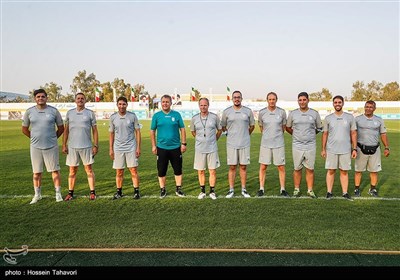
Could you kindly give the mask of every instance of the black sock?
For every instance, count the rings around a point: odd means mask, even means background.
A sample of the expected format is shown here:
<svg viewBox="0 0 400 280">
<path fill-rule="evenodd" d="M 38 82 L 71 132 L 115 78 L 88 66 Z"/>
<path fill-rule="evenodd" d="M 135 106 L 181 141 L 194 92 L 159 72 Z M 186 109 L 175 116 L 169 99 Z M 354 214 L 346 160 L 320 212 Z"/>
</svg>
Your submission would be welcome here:
<svg viewBox="0 0 400 280">
<path fill-rule="evenodd" d="M 181 188 L 181 186 L 176 186 L 176 191 L 180 190 Z"/>
<path fill-rule="evenodd" d="M 69 190 L 68 193 L 69 195 L 73 196 L 74 190 Z"/>
<path fill-rule="evenodd" d="M 120 195 L 122 195 L 122 186 L 121 188 L 117 188 L 117 193 Z"/>
<path fill-rule="evenodd" d="M 211 187 L 210 185 L 210 193 L 214 193 L 214 187 Z"/>
<path fill-rule="evenodd" d="M 360 186 L 355 186 L 355 189 L 359 189 Z"/>
<path fill-rule="evenodd" d="M 205 193 L 205 186 L 200 186 L 201 188 L 201 192 L 204 193 Z"/>
<path fill-rule="evenodd" d="M 90 192 L 91 194 L 95 194 L 95 190 L 90 190 Z"/>
<path fill-rule="evenodd" d="M 371 190 L 376 188 L 376 186 L 372 185 L 370 185 Z"/>
<path fill-rule="evenodd" d="M 137 193 L 139 193 L 139 187 L 135 188 L 134 187 L 134 192 Z"/>
</svg>

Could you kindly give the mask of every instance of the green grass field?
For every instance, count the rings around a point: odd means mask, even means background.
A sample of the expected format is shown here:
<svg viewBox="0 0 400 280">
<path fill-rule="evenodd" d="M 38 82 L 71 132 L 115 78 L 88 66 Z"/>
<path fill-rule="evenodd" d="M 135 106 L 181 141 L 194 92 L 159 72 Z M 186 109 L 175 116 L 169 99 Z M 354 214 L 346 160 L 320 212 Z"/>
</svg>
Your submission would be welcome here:
<svg viewBox="0 0 400 280">
<path fill-rule="evenodd" d="M 320 146 L 320 134 L 318 143 L 314 192 L 320 197 L 314 200 L 306 197 L 285 199 L 279 197 L 278 173 L 274 166 L 267 170 L 266 197 L 260 198 L 254 197 L 258 189 L 258 154 L 261 135 L 257 126 L 252 138 L 252 157 L 248 172 L 247 189 L 253 198 L 245 199 L 239 196 L 239 179 L 237 175 L 236 197 L 232 199 L 223 198 L 228 189 L 225 149 L 225 136 L 221 137 L 219 144 L 221 166 L 218 170 L 216 192 L 219 198 L 214 201 L 208 198 L 204 200 L 197 200 L 199 190 L 196 172 L 193 167 L 194 140 L 188 129 L 188 150 L 184 155 L 184 177 L 183 188 L 188 197 L 180 198 L 175 196 L 172 168 L 168 170 L 167 187 L 168 196 L 162 200 L 158 198 L 159 194 L 155 157 L 151 152 L 149 133 L 149 121 L 143 121 L 142 137 L 143 145 L 139 168 L 141 200 L 132 200 L 133 189 L 127 171 L 125 175 L 124 190 L 125 198 L 115 201 L 111 199 L 115 189 L 115 172 L 108 154 L 108 122 L 99 120 L 100 148 L 95 164 L 97 201 L 88 201 L 89 190 L 84 169 L 80 166 L 75 190 L 76 200 L 56 203 L 50 173 L 44 173 L 42 194 L 44 198 L 34 206 L 29 204 L 33 194 L 31 167 L 29 153 L 29 139 L 21 133 L 21 123 L 16 121 L 0 121 L 1 186 L 0 197 L 0 217 L 2 222 L 0 240 L 0 247 L 19 248 L 23 245 L 28 245 L 30 249 L 47 248 L 217 248 L 270 249 L 382 250 L 389 251 L 400 250 L 399 233 L 400 193 L 399 182 L 400 164 L 399 153 L 400 121 L 386 121 L 391 149 L 391 157 L 382 159 L 383 170 L 379 175 L 378 187 L 380 198 L 368 197 L 369 180 L 367 172 L 363 177 L 361 198 L 350 201 L 342 199 L 338 173 L 335 180 L 334 195 L 338 198 L 328 201 L 323 198 L 326 194 L 324 160 L 319 156 Z M 287 191 L 293 192 L 291 149 L 291 136 L 286 134 L 286 153 Z M 66 196 L 68 170 L 65 164 L 65 156 L 61 155 L 62 194 Z M 349 190 L 353 193 L 353 170 L 350 174 Z M 304 181 L 301 186 L 304 195 L 306 190 Z"/>
</svg>

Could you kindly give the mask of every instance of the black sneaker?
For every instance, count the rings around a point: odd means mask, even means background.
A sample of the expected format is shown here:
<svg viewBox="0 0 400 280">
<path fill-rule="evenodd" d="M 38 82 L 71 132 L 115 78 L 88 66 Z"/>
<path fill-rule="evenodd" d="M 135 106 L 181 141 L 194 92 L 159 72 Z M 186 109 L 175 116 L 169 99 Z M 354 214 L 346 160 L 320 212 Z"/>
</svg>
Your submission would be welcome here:
<svg viewBox="0 0 400 280">
<path fill-rule="evenodd" d="M 135 189 L 133 196 L 134 199 L 140 199 L 140 195 L 139 190 L 137 190 Z"/>
<path fill-rule="evenodd" d="M 329 192 L 327 192 L 326 197 L 326 199 L 332 199 L 333 198 L 333 194 Z"/>
<path fill-rule="evenodd" d="M 348 193 L 346 193 L 342 195 L 343 198 L 349 200 L 353 201 L 351 200 L 353 200 Z"/>
<path fill-rule="evenodd" d="M 368 194 L 369 194 L 374 197 L 378 197 L 378 193 L 376 189 L 374 187 L 373 189 L 369 189 Z"/>
<path fill-rule="evenodd" d="M 165 198 L 167 194 L 166 189 L 167 188 L 161 188 L 160 193 L 160 198 Z"/>
<path fill-rule="evenodd" d="M 178 188 L 176 191 L 176 195 L 180 197 L 185 197 L 185 195 L 182 191 L 181 188 Z"/>
<path fill-rule="evenodd" d="M 123 197 L 123 196 L 122 192 L 121 194 L 117 192 L 116 192 L 113 197 L 113 200 L 119 199 Z"/>
<path fill-rule="evenodd" d="M 290 196 L 286 190 L 281 190 L 280 195 L 284 197 L 290 197 Z"/>
<path fill-rule="evenodd" d="M 263 189 L 259 189 L 258 193 L 257 191 L 257 196 L 260 197 L 264 196 L 264 190 Z"/>
<path fill-rule="evenodd" d="M 360 197 L 361 195 L 360 190 L 359 189 L 355 189 L 354 192 L 354 196 L 356 197 Z"/>
</svg>

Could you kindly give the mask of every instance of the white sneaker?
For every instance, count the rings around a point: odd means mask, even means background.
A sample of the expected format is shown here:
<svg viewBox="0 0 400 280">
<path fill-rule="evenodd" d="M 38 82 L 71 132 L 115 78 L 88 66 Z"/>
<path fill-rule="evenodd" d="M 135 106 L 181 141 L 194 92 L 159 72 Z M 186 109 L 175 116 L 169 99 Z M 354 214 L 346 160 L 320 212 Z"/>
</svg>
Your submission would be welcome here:
<svg viewBox="0 0 400 280">
<path fill-rule="evenodd" d="M 34 204 L 38 202 L 38 201 L 42 199 L 42 196 L 40 195 L 35 195 L 30 203 L 30 204 Z"/>
<path fill-rule="evenodd" d="M 213 192 L 209 194 L 209 196 L 212 200 L 216 200 L 217 198 L 216 194 L 214 193 L 216 192 Z"/>
<path fill-rule="evenodd" d="M 198 199 L 204 199 L 206 197 L 206 193 L 201 192 L 198 196 Z"/>
<path fill-rule="evenodd" d="M 244 190 L 243 189 L 241 193 L 243 197 L 247 198 L 251 197 L 245 189 Z"/>
<path fill-rule="evenodd" d="M 56 192 L 55 199 L 56 197 L 56 202 L 60 202 L 64 200 L 63 199 L 62 196 L 60 192 Z"/>
<path fill-rule="evenodd" d="M 234 191 L 233 190 L 229 190 L 226 196 L 226 198 L 232 198 L 234 195 Z"/>
</svg>

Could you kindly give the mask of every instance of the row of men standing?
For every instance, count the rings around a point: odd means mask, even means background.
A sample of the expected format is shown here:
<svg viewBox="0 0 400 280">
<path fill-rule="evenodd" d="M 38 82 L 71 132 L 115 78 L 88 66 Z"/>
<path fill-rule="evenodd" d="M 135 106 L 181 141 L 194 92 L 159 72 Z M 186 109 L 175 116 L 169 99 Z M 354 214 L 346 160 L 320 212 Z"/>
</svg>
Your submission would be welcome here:
<svg viewBox="0 0 400 280">
<path fill-rule="evenodd" d="M 95 113 L 85 107 L 85 96 L 81 93 L 77 94 L 75 100 L 77 107 L 68 111 L 64 127 L 60 113 L 57 109 L 46 104 L 47 93 L 41 89 L 33 92 L 37 105 L 29 108 L 24 116 L 22 130 L 25 135 L 31 138 L 31 157 L 35 194 L 31 202 L 32 205 L 41 199 L 41 181 L 44 163 L 48 172 L 52 172 L 56 195 L 56 201 L 61 201 L 59 164 L 57 138 L 64 133 L 62 150 L 67 156 L 66 164 L 70 166 L 68 183 L 70 191 L 64 200 L 72 200 L 79 161 L 82 160 L 88 179 L 91 200 L 96 199 L 95 186 L 95 177 L 92 167 L 94 157 L 98 151 L 98 136 Z M 355 158 L 355 195 L 360 196 L 361 172 L 367 169 L 370 173 L 371 183 L 370 194 L 376 197 L 377 172 L 381 171 L 380 137 L 385 147 L 384 153 L 387 157 L 390 151 L 383 120 L 373 114 L 376 107 L 375 102 L 367 101 L 365 105 L 365 113 L 355 119 L 352 115 L 343 111 L 344 100 L 342 96 L 336 96 L 332 99 L 335 112 L 326 117 L 323 129 L 321 156 L 325 158 L 327 193 L 326 198 L 333 198 L 332 191 L 336 169 L 340 169 L 340 180 L 344 199 L 352 199 L 348 193 L 348 172 L 351 168 L 351 158 Z M 313 189 L 316 148 L 316 134 L 322 130 L 322 122 L 318 112 L 308 107 L 309 99 L 307 93 L 301 92 L 298 96 L 299 108 L 290 112 L 287 118 L 285 110 L 276 106 L 278 98 L 276 93 L 270 92 L 267 96 L 267 106 L 259 112 L 258 124 L 262 133 L 259 157 L 259 180 L 260 186 L 257 196 L 263 196 L 268 165 L 274 164 L 279 170 L 280 195 L 290 197 L 285 188 L 285 162 L 284 131 L 293 135 L 294 189 L 293 196 L 301 196 L 300 187 L 303 166 L 306 174 L 307 195 L 316 199 Z M 235 90 L 232 94 L 233 105 L 223 111 L 221 119 L 215 114 L 208 111 L 209 101 L 206 97 L 199 100 L 200 113 L 195 115 L 191 120 L 190 130 L 195 139 L 194 169 L 198 170 L 198 177 L 201 190 L 198 199 L 205 198 L 206 168 L 209 172 L 210 198 L 215 199 L 216 170 L 220 165 L 217 142 L 223 131 L 227 134 L 227 156 L 229 189 L 226 198 L 234 197 L 234 184 L 238 165 L 240 178 L 242 196 L 251 197 L 246 189 L 247 173 L 246 167 L 250 162 L 250 136 L 256 126 L 252 109 L 242 105 L 242 93 Z M 177 196 L 185 196 L 182 189 L 182 155 L 186 150 L 186 133 L 184 123 L 180 113 L 171 109 L 172 99 L 169 95 L 164 95 L 161 99 L 162 110 L 153 115 L 150 134 L 153 154 L 157 155 L 157 167 L 161 198 L 166 197 L 166 173 L 170 162 L 174 172 Z M 124 96 L 117 99 L 118 111 L 110 117 L 110 141 L 109 153 L 116 171 L 116 181 L 117 191 L 113 198 L 118 199 L 123 196 L 122 189 L 124 169 L 128 168 L 131 174 L 135 200 L 140 197 L 137 167 L 141 151 L 141 136 L 139 123 L 135 114 L 126 110 L 128 102 Z M 374 152 L 361 152 L 370 147 Z"/>
</svg>

